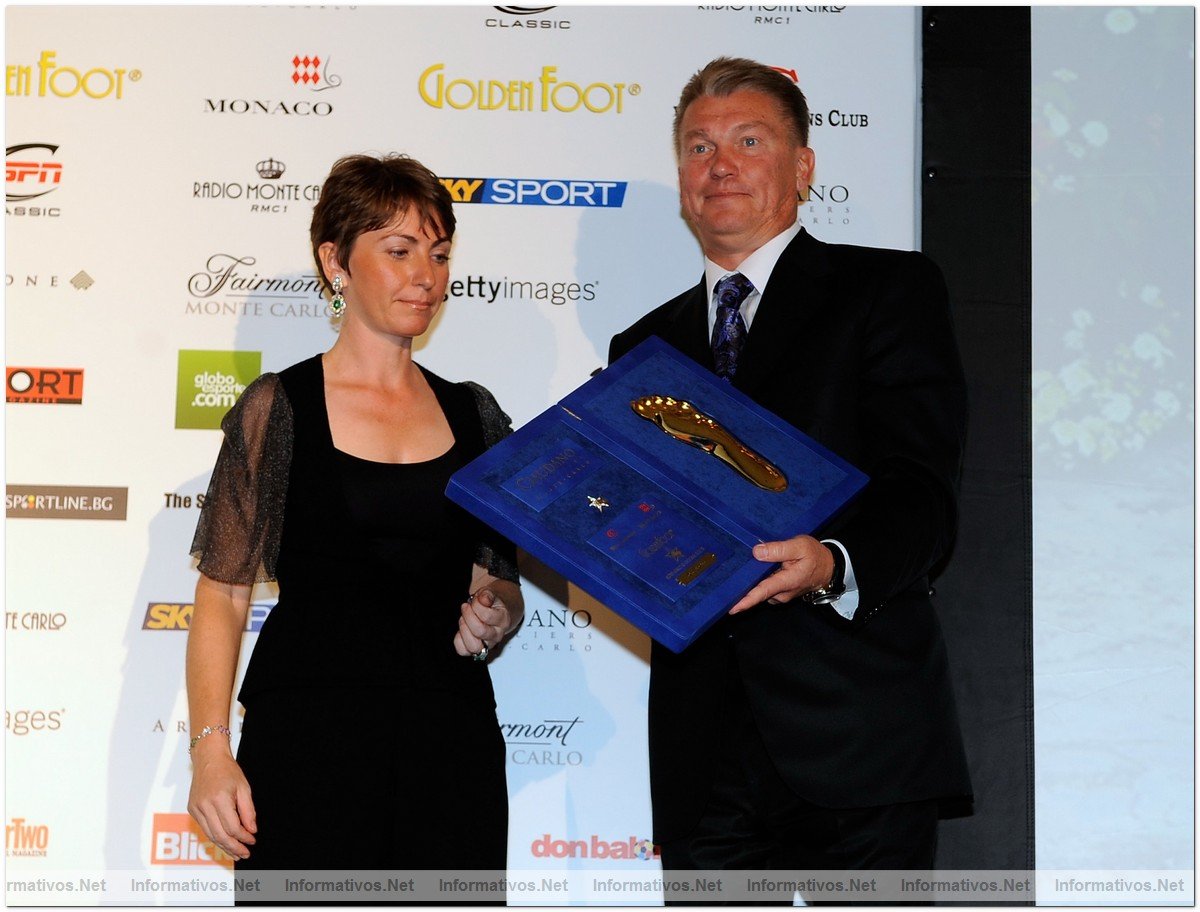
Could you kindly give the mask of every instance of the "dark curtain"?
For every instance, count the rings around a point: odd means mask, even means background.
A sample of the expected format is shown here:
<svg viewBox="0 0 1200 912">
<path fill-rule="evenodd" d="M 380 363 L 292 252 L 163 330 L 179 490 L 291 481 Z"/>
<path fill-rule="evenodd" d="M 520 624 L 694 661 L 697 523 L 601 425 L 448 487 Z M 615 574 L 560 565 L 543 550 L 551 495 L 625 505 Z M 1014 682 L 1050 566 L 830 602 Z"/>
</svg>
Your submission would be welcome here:
<svg viewBox="0 0 1200 912">
<path fill-rule="evenodd" d="M 1030 167 L 1030 9 L 1018 7 L 927 7 L 922 10 L 923 56 L 922 249 L 940 265 L 946 277 L 968 383 L 970 420 L 960 499 L 960 525 L 954 551 L 934 584 L 947 641 L 975 794 L 973 814 L 942 821 L 937 859 L 939 869 L 1034 869 L 1030 387 L 1031 256 Z"/>
</svg>

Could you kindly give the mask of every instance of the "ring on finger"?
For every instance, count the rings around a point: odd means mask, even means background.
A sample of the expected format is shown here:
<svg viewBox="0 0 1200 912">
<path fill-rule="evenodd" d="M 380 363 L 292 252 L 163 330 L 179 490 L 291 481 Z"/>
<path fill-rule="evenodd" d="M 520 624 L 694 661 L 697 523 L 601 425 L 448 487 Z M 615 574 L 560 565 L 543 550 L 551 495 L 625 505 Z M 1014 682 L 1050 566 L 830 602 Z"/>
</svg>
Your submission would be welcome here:
<svg viewBox="0 0 1200 912">
<path fill-rule="evenodd" d="M 473 654 L 473 661 L 486 661 L 489 652 L 489 648 L 486 642 L 483 641 L 480 652 Z"/>
</svg>

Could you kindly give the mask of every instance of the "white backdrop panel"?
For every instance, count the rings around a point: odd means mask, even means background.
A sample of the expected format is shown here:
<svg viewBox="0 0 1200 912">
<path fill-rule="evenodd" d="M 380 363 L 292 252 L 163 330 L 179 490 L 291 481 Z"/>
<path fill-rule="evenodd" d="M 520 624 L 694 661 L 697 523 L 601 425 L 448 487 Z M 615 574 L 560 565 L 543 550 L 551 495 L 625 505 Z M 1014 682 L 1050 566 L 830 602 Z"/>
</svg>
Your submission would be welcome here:
<svg viewBox="0 0 1200 912">
<path fill-rule="evenodd" d="M 702 268 L 698 248 L 679 215 L 670 132 L 673 105 L 686 78 L 715 55 L 743 55 L 795 72 L 813 108 L 817 198 L 799 208 L 804 224 L 822 240 L 911 248 L 915 244 L 916 12 L 910 8 L 562 7 L 520 18 L 491 7 L 8 7 L 6 8 L 6 137 L 10 167 L 6 224 L 6 353 L 9 366 L 83 370 L 83 404 L 7 404 L 7 485 L 127 488 L 125 519 L 37 518 L 10 503 L 7 530 L 7 824 L 30 834 L 28 851 L 9 845 L 8 871 L 157 870 L 155 834 L 185 810 L 189 774 L 182 672 L 186 635 L 180 627 L 196 581 L 187 550 L 221 435 L 215 429 L 176 427 L 180 351 L 260 352 L 262 370 L 276 370 L 332 345 L 334 333 L 312 286 L 307 228 L 315 193 L 335 158 L 354 151 L 407 151 L 443 176 L 624 183 L 621 207 L 459 203 L 451 298 L 417 354 L 422 364 L 452 379 L 472 378 L 487 385 L 520 425 L 604 365 L 609 336 L 697 280 Z M 500 717 L 509 739 L 510 863 L 515 868 L 571 866 L 588 859 L 543 857 L 547 839 L 629 845 L 650 836 L 645 727 L 648 641 L 584 593 L 535 565 L 528 565 L 528 622 L 493 662 Z M 531 84 L 512 109 L 480 110 L 461 83 L 440 107 L 430 103 L 437 74 L 451 80 Z M 297 293 L 235 287 L 253 276 L 302 286 Z M 574 97 L 569 82 L 585 88 L 598 111 L 568 110 Z M 438 751 L 438 732 L 415 733 L 413 751 Z M 12 162 L 35 162 L 42 172 L 14 178 Z M 20 201 L 45 172 L 50 193 Z M 36 629 L 37 616 L 61 616 L 59 630 Z M 353 606 L 341 606 L 329 623 L 353 623 Z M 552 78 L 558 93 L 542 111 L 542 89 Z M 286 169 L 277 178 L 258 173 L 269 160 Z"/>
</svg>

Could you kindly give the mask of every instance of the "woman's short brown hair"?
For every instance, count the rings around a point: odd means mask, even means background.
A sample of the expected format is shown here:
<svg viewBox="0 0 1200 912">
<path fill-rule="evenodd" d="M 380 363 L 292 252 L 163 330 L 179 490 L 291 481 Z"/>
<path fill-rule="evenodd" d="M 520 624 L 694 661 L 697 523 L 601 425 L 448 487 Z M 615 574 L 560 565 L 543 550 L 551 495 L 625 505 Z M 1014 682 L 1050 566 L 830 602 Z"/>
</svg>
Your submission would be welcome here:
<svg viewBox="0 0 1200 912">
<path fill-rule="evenodd" d="M 333 242 L 339 263 L 349 272 L 350 253 L 357 238 L 365 233 L 383 228 L 414 207 L 420 215 L 422 228 L 432 227 L 440 236 L 452 239 L 456 223 L 450 194 L 434 173 L 412 157 L 400 154 L 378 156 L 358 154 L 343 157 L 336 161 L 324 183 L 310 224 L 310 239 L 319 274 L 328 288 L 329 282 L 320 260 L 319 249 L 323 243 Z"/>
<path fill-rule="evenodd" d="M 691 103 L 701 96 L 724 97 L 740 90 L 757 91 L 772 97 L 777 101 L 800 146 L 807 147 L 809 128 L 809 113 L 806 100 L 800 88 L 781 72 L 758 62 L 743 58 L 719 57 L 710 62 L 690 79 L 682 91 L 675 113 L 673 124 L 673 137 L 676 154 L 679 153 L 680 130 L 684 114 Z"/>
</svg>

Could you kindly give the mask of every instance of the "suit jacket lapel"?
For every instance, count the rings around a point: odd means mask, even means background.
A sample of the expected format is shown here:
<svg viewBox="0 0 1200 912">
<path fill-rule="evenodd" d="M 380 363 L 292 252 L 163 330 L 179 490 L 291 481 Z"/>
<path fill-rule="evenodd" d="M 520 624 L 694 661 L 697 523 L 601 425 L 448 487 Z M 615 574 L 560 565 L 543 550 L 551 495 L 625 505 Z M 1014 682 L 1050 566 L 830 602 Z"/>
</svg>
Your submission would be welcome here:
<svg viewBox="0 0 1200 912">
<path fill-rule="evenodd" d="M 781 365 L 804 354 L 797 347 L 797 341 L 803 338 L 802 326 L 824 307 L 835 306 L 832 288 L 832 269 L 822 244 L 802 229 L 777 261 L 762 297 L 740 358 L 738 371 L 734 381 L 734 386 L 750 395 L 774 378 Z"/>
<path fill-rule="evenodd" d="M 699 284 L 681 297 L 674 312 L 670 315 L 669 322 L 671 337 L 667 341 L 684 354 L 711 370 L 715 369 L 707 325 L 707 307 L 705 282 L 702 276 Z"/>
</svg>

